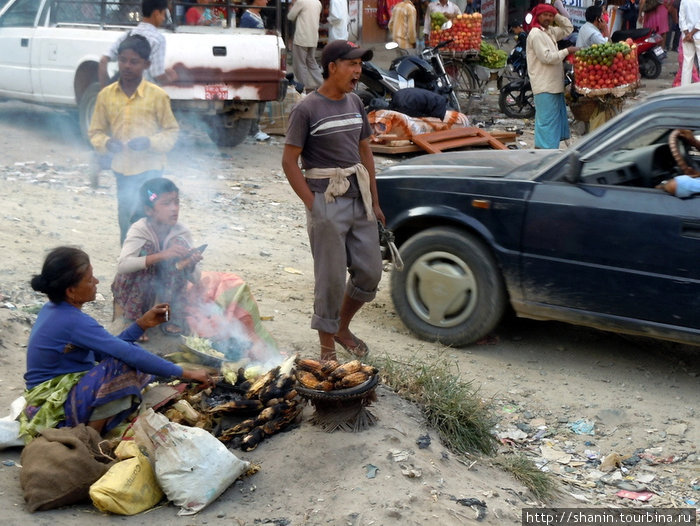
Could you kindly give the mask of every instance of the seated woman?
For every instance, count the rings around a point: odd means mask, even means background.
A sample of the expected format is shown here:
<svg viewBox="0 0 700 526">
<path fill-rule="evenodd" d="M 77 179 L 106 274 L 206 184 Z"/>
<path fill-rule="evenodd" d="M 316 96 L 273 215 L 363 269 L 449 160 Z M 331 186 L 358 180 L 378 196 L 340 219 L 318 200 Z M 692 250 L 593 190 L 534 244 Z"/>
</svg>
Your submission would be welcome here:
<svg viewBox="0 0 700 526">
<path fill-rule="evenodd" d="M 175 335 L 185 333 L 184 310 L 188 282 L 197 283 L 200 275 L 197 264 L 202 258 L 201 252 L 192 248 L 192 238 L 189 230 L 179 222 L 179 190 L 173 182 L 165 178 L 155 178 L 146 182 L 139 191 L 146 216 L 133 224 L 128 231 L 118 260 L 117 275 L 112 285 L 115 308 L 115 319 L 119 315 L 130 322 L 140 317 L 157 302 L 169 303 L 170 322 L 161 326 L 165 333 Z"/>
<path fill-rule="evenodd" d="M 20 418 L 21 434 L 28 441 L 45 427 L 72 427 L 83 423 L 104 433 L 117 426 L 133 412 L 141 401 L 141 391 L 152 379 L 152 375 L 189 379 L 211 385 L 213 381 L 203 369 L 187 370 L 147 351 L 135 343 L 147 328 L 156 326 L 165 320 L 167 305 L 159 304 L 148 311 L 117 337 L 112 335 L 93 318 L 82 311 L 84 304 L 95 300 L 99 280 L 94 276 L 88 255 L 78 248 L 65 246 L 53 249 L 46 257 L 40 274 L 34 276 L 30 283 L 34 290 L 47 294 L 49 301 L 42 307 L 30 334 L 27 353 L 26 390 L 24 394 L 27 404 Z"/>
</svg>

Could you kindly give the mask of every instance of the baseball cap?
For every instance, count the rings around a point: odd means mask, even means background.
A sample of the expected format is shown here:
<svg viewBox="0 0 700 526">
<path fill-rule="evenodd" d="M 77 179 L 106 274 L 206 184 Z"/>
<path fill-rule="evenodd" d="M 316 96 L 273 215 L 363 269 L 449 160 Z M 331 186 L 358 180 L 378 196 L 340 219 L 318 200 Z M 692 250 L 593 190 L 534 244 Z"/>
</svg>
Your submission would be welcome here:
<svg viewBox="0 0 700 526">
<path fill-rule="evenodd" d="M 337 60 L 348 60 L 360 58 L 364 61 L 368 61 L 372 59 L 374 51 L 361 48 L 354 43 L 346 40 L 335 40 L 324 47 L 321 57 L 321 64 L 325 71 L 328 64 Z"/>
</svg>

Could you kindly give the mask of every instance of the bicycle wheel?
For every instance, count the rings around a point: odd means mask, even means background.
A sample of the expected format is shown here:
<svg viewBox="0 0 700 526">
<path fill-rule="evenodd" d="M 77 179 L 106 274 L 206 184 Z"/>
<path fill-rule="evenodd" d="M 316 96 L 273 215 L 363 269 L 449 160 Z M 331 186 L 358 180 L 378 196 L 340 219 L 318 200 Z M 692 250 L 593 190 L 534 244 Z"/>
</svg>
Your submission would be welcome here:
<svg viewBox="0 0 700 526">
<path fill-rule="evenodd" d="M 461 112 L 466 113 L 469 109 L 472 96 L 478 91 L 478 84 L 470 68 L 463 62 L 459 60 L 453 60 L 451 59 L 444 62 L 445 70 L 452 82 L 453 88 L 461 107 Z"/>
</svg>

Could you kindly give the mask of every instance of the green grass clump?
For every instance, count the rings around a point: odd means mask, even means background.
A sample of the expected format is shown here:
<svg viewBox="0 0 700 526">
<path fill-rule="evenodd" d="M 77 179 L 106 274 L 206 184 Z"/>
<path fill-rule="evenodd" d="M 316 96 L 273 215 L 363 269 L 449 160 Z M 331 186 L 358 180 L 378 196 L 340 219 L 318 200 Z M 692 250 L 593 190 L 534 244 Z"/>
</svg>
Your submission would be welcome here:
<svg viewBox="0 0 700 526">
<path fill-rule="evenodd" d="M 380 369 L 384 383 L 394 389 L 398 394 L 420 406 L 429 425 L 437 430 L 447 447 L 461 454 L 480 453 L 491 455 L 495 453 L 497 443 L 492 432 L 495 422 L 491 409 L 491 403 L 482 399 L 478 390 L 473 387 L 471 382 L 465 382 L 452 372 L 452 365 L 443 359 L 428 363 L 417 362 L 410 364 L 400 363 L 385 356 L 372 360 L 372 364 Z"/>
<path fill-rule="evenodd" d="M 385 355 L 381 357 L 367 357 L 366 360 L 380 370 L 384 384 L 392 388 L 402 397 L 415 403 L 422 409 L 428 424 L 437 431 L 446 447 L 457 453 L 466 455 L 477 453 L 493 456 L 496 452 L 497 442 L 493 432 L 496 421 L 490 400 L 484 400 L 470 382 L 462 381 L 455 372 L 455 364 L 441 358 L 426 364 L 417 360 L 405 363 L 394 360 Z M 544 501 L 549 500 L 556 491 L 555 481 L 550 475 L 539 470 L 535 464 L 525 456 L 508 454 L 493 458 L 493 464 L 509 473 L 532 492 L 535 497 Z"/>
<path fill-rule="evenodd" d="M 522 455 L 510 455 L 499 455 L 493 459 L 493 463 L 512 475 L 517 480 L 525 486 L 539 499 L 545 501 L 551 499 L 555 492 L 556 488 L 555 482 L 551 476 L 539 470 L 535 464 L 529 459 Z"/>
</svg>

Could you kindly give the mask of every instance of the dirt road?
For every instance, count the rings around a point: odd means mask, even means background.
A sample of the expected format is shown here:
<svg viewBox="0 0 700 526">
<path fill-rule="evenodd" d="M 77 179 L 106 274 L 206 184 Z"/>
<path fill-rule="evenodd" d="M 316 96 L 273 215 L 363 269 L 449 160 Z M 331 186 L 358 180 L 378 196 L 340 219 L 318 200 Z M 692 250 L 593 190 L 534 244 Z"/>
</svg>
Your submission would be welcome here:
<svg viewBox="0 0 700 526">
<path fill-rule="evenodd" d="M 698 451 L 700 428 L 698 424 L 700 356 L 696 348 L 626 338 L 558 323 L 508 319 L 498 327 L 496 343 L 453 349 L 415 339 L 399 321 L 391 304 L 386 275 L 376 300 L 359 313 L 354 330 L 369 343 L 373 353 L 388 355 L 405 362 L 445 357 L 494 404 L 505 449 L 512 448 L 525 453 L 561 481 L 561 504 L 588 506 L 641 506 L 641 502 L 615 496 L 622 489 L 652 492 L 651 506 L 693 506 L 700 499 Z M 255 519 L 284 524 L 415 524 L 433 521 L 445 524 L 471 524 L 473 511 L 456 511 L 447 495 L 485 499 L 490 503 L 486 524 L 519 524 L 519 508 L 536 503 L 521 486 L 480 460 L 471 470 L 454 461 L 446 465 L 437 438 L 429 453 L 415 449 L 415 439 L 426 431 L 416 410 L 384 391 L 377 406 L 383 423 L 369 435 L 324 435 L 306 426 L 263 444 L 249 457 L 263 464 L 262 472 L 230 489 L 215 505 L 181 524 L 252 524 Z M 119 250 L 114 180 L 103 172 L 98 189 L 89 187 L 90 150 L 80 139 L 72 115 L 23 104 L 0 102 L 0 174 L 5 196 L 0 221 L 0 407 L 5 407 L 22 392 L 26 340 L 36 307 L 44 300 L 27 285 L 49 248 L 62 244 L 81 245 L 91 256 L 101 295 L 88 311 L 105 324 L 111 319 L 111 284 Z M 233 149 L 217 150 L 204 135 L 185 135 L 169 158 L 167 174 L 181 187 L 181 220 L 193 230 L 196 241 L 209 243 L 204 263 L 207 270 L 233 271 L 248 280 L 263 315 L 273 318 L 266 325 L 283 350 L 315 355 L 316 335 L 308 328 L 312 304 L 312 269 L 302 205 L 290 189 L 280 168 L 282 137 L 266 143 L 248 142 Z M 0 451 L 0 498 L 12 524 L 44 523 L 81 524 L 103 519 L 89 505 L 31 516 L 24 511 L 18 479 L 19 450 Z M 393 472 L 386 455 L 391 448 L 409 449 L 426 468 L 423 480 L 408 482 Z M 128 524 L 174 523 L 174 509 L 167 507 L 127 520 Z M 628 458 L 622 468 L 606 474 L 598 469 L 600 460 L 614 452 Z M 383 462 L 379 478 L 367 480 L 362 465 Z M 396 160 L 377 156 L 378 168 Z M 586 434 L 585 423 L 593 423 L 592 434 Z"/>
</svg>

